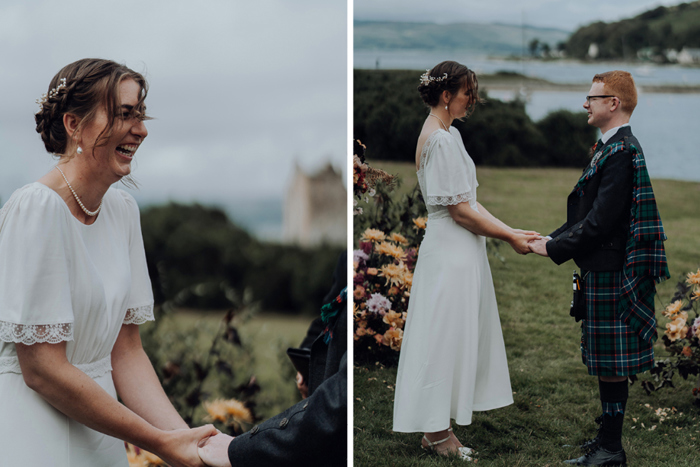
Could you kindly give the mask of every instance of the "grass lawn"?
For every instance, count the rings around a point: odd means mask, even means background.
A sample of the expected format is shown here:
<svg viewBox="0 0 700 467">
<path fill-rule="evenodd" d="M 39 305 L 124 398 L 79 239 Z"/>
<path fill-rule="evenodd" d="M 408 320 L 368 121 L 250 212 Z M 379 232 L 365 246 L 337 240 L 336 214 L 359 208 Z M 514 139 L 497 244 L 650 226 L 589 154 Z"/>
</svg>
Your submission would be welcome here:
<svg viewBox="0 0 700 467">
<path fill-rule="evenodd" d="M 500 249 L 506 264 L 492 258 L 491 265 L 507 352 L 515 403 L 503 409 L 475 413 L 472 425 L 464 427 L 454 426 L 457 436 L 467 445 L 478 450 L 478 464 L 490 466 L 560 466 L 562 460 L 580 455 L 579 449 L 564 446 L 577 444 L 595 434 L 594 418 L 600 414 L 597 380 L 589 375 L 579 358 L 580 326 L 567 314 L 571 297 L 571 273 L 575 266 L 572 261 L 558 267 L 549 260 L 533 255 L 519 256 L 504 243 Z M 691 389 L 696 383 L 676 377 L 676 388 L 661 390 L 648 397 L 639 384 L 631 386 L 622 442 L 632 466 L 700 466 L 700 409 L 693 405 Z M 418 466 L 447 465 L 458 461 L 426 453 L 420 449 L 420 434 L 392 433 L 393 398 L 396 369 L 374 364 L 354 367 L 354 464 L 360 466 Z M 565 221 L 566 198 L 581 171 L 568 169 L 502 169 L 478 168 L 479 200 L 489 211 L 513 227 L 538 230 L 544 235 Z M 700 184 L 665 180 L 652 180 L 667 236 L 666 248 L 672 279 L 658 287 L 657 311 L 669 302 L 678 277 L 700 266 L 700 204 L 695 201 L 700 194 Z M 372 166 L 400 175 L 404 181 L 398 192 L 411 190 L 415 184 L 415 168 L 410 164 L 369 162 Z M 672 407 L 678 410 L 662 422 L 654 410 Z M 664 354 L 663 345 L 657 344 L 657 356 Z"/>
<path fill-rule="evenodd" d="M 256 395 L 257 413 L 265 419 L 269 418 L 301 400 L 295 381 L 296 372 L 286 354 L 287 347 L 298 347 L 305 336 L 313 317 L 304 315 L 289 315 L 261 312 L 254 314 L 251 318 L 236 324 L 242 342 L 252 347 L 250 355 L 242 354 L 239 361 L 229 362 L 236 368 L 242 368 L 241 372 L 247 380 L 247 375 L 254 375 L 261 387 L 260 393 Z M 163 318 L 168 321 L 162 324 L 162 333 L 176 330 L 198 329 L 199 340 L 191 343 L 193 353 L 203 356 L 209 351 L 213 337 L 219 330 L 220 323 L 226 311 L 204 311 L 178 310 L 173 315 Z M 221 397 L 213 390 L 210 399 Z"/>
</svg>

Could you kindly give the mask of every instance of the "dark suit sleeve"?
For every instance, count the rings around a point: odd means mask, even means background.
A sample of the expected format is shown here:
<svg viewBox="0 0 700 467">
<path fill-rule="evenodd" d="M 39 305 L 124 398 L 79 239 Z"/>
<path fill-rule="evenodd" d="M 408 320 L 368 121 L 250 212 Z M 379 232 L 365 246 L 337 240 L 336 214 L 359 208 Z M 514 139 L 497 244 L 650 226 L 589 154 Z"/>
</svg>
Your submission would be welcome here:
<svg viewBox="0 0 700 467">
<path fill-rule="evenodd" d="M 229 445 L 228 454 L 232 466 L 276 466 L 291 465 L 326 466 L 345 466 L 347 461 L 347 370 L 346 355 L 343 355 L 338 372 L 320 384 L 311 396 L 233 440 Z"/>
<path fill-rule="evenodd" d="M 564 231 L 568 229 L 568 223 L 565 222 L 565 223 L 553 232 L 548 235 L 549 237 L 554 238 L 558 236 Z"/>
<path fill-rule="evenodd" d="M 595 248 L 610 233 L 621 217 L 629 218 L 629 212 L 625 212 L 629 206 L 627 200 L 631 197 L 633 178 L 632 158 L 630 152 L 625 150 L 611 156 L 602 168 L 601 179 L 597 194 L 591 209 L 584 219 L 562 231 L 546 244 L 548 255 L 557 264 L 561 264 L 579 254 Z"/>
</svg>

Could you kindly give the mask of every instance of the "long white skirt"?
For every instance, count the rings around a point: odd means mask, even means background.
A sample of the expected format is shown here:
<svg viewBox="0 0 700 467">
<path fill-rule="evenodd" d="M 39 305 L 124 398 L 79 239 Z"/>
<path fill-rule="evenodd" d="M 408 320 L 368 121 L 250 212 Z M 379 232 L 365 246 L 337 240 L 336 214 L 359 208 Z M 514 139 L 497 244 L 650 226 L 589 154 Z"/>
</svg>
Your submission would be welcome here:
<svg viewBox="0 0 700 467">
<path fill-rule="evenodd" d="M 39 394 L 27 387 L 21 374 L 6 373 L 0 375 L 0 415 L 3 419 L 0 423 L 0 465 L 6 466 L 79 467 L 129 467 L 124 442 L 91 429 L 69 418 L 57 410 L 42 398 Z M 110 372 L 104 375 L 93 379 L 116 399 L 116 393 Z"/>
<path fill-rule="evenodd" d="M 447 429 L 452 418 L 460 425 L 471 424 L 473 411 L 483 411 L 502 407 L 513 403 L 508 367 L 490 268 L 487 257 L 484 237 L 476 235 L 456 224 L 450 216 L 437 219 L 429 219 L 425 237 L 421 245 L 414 275 L 399 363 L 395 394 L 393 430 L 399 432 L 434 432 Z"/>
</svg>

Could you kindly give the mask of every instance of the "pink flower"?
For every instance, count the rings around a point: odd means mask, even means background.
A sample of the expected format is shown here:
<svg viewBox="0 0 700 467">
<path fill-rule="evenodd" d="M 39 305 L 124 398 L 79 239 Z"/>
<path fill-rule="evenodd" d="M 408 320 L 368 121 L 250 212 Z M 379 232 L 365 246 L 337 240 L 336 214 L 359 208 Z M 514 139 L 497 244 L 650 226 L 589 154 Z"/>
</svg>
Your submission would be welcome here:
<svg viewBox="0 0 700 467">
<path fill-rule="evenodd" d="M 353 262 L 358 262 L 358 264 L 360 260 L 365 261 L 369 258 L 368 254 L 366 253 L 362 250 L 358 249 L 359 250 L 353 250 Z"/>
<path fill-rule="evenodd" d="M 391 309 L 391 302 L 385 297 L 381 294 L 377 293 L 373 293 L 367 301 L 367 309 L 372 312 L 382 315 Z"/>
</svg>

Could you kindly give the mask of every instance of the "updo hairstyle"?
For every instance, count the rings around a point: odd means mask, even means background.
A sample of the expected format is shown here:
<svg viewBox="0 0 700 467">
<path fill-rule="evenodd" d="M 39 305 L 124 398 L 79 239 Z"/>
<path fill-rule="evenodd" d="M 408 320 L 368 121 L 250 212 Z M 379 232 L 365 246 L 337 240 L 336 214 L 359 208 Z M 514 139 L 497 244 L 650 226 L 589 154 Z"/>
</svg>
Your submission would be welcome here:
<svg viewBox="0 0 700 467">
<path fill-rule="evenodd" d="M 148 91 L 148 85 L 143 75 L 111 60 L 97 59 L 81 59 L 66 66 L 55 75 L 49 85 L 49 90 L 35 116 L 36 132 L 39 133 L 47 151 L 60 156 L 65 154 L 71 135 L 67 134 L 63 121 L 64 114 L 73 114 L 81 119 L 78 130 L 95 120 L 99 108 L 103 104 L 107 114 L 108 123 L 98 136 L 96 146 L 105 145 L 110 135 L 119 112 L 119 86 L 122 80 L 129 78 L 134 80 L 140 87 L 140 94 L 138 103 L 132 111 L 132 115 L 142 120 L 146 119 L 144 102 Z M 61 85 L 64 78 L 65 86 Z"/>
<path fill-rule="evenodd" d="M 453 96 L 457 94 L 464 86 L 467 86 L 467 92 L 472 98 L 472 102 L 467 117 L 472 113 L 477 103 L 482 103 L 483 101 L 478 95 L 478 82 L 475 73 L 464 65 L 454 61 L 443 61 L 432 68 L 427 74 L 434 79 L 428 81 L 422 80 L 418 90 L 423 101 L 428 107 L 434 107 L 440 104 L 443 91 L 448 91 Z M 445 75 L 447 74 L 446 78 L 442 79 Z"/>
</svg>

